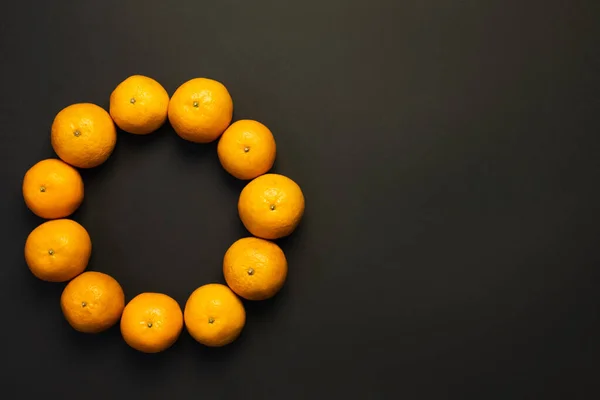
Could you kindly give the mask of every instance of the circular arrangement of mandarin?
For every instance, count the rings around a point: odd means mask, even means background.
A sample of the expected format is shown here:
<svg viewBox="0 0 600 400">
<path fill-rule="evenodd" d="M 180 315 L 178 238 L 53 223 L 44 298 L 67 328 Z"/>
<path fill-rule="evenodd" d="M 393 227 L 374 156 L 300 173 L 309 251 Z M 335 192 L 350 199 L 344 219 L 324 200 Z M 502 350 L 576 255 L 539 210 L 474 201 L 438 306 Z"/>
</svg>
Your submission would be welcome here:
<svg viewBox="0 0 600 400">
<path fill-rule="evenodd" d="M 246 119 L 233 122 L 233 100 L 227 88 L 220 82 L 207 78 L 195 78 L 181 84 L 171 97 L 161 84 L 148 76 L 132 75 L 118 84 L 110 94 L 108 111 L 93 103 L 73 103 L 59 111 L 52 122 L 50 137 L 52 147 L 58 157 L 39 161 L 25 172 L 22 183 L 22 194 L 27 208 L 45 221 L 31 231 L 25 242 L 24 257 L 29 270 L 36 278 L 49 282 L 66 282 L 59 302 L 63 317 L 72 328 L 83 333 L 100 333 L 118 324 L 124 342 L 137 351 L 151 353 L 164 352 L 177 341 L 184 327 L 198 343 L 217 348 L 232 343 L 241 335 L 247 320 L 243 301 L 266 300 L 276 295 L 285 284 L 288 273 L 288 262 L 282 249 L 272 241 L 292 234 L 304 216 L 305 198 L 298 184 L 284 175 L 269 172 L 273 166 L 277 154 L 274 135 L 268 127 L 258 121 Z M 167 294 L 150 292 L 140 293 L 127 302 L 123 288 L 115 278 L 102 272 L 87 270 L 92 251 L 92 238 L 84 227 L 68 217 L 76 211 L 84 200 L 84 183 L 78 169 L 98 167 L 108 159 L 117 145 L 117 127 L 128 134 L 145 135 L 153 133 L 168 121 L 179 138 L 196 143 L 217 142 L 217 153 L 220 164 L 229 174 L 238 179 L 249 181 L 240 193 L 237 206 L 239 217 L 251 236 L 238 239 L 226 250 L 221 267 L 226 284 L 212 283 L 201 284 L 191 291 L 183 310 L 178 302 Z"/>
</svg>

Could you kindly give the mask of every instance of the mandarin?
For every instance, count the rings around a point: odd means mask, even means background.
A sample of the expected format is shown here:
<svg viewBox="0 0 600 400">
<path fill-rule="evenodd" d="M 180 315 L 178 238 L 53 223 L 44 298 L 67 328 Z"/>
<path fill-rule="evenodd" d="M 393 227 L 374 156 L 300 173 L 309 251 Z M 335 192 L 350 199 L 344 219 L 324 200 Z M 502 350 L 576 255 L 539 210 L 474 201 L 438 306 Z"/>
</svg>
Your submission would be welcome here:
<svg viewBox="0 0 600 400">
<path fill-rule="evenodd" d="M 58 157 L 69 164 L 81 168 L 92 168 L 104 163 L 112 153 L 115 147 L 117 138 L 115 125 L 108 112 L 99 106 L 91 103 L 77 103 L 64 108 L 56 115 L 51 128 L 51 144 Z"/>
<path fill-rule="evenodd" d="M 217 149 L 219 161 L 225 170 L 235 177 L 242 180 L 247 180 L 255 178 L 269 171 L 274 163 L 276 155 L 276 144 L 272 132 L 264 125 L 258 121 L 250 120 L 239 120 L 230 125 L 224 132 L 219 140 Z"/>
<path fill-rule="evenodd" d="M 265 239 L 276 239 L 290 235 L 296 228 L 304 215 L 305 201 L 303 193 L 298 184 L 288 177 L 278 174 L 265 174 L 250 181 L 241 191 L 238 202 L 238 213 L 243 224 L 252 235 Z"/>
<path fill-rule="evenodd" d="M 273 297 L 283 286 L 286 280 L 288 269 L 287 261 L 283 251 L 277 244 L 263 239 L 252 237 L 247 237 L 238 240 L 231 245 L 224 255 L 223 264 L 223 273 L 228 286 L 238 295 L 248 300 L 263 300 Z"/>
<path fill-rule="evenodd" d="M 125 306 L 120 325 L 121 333 L 126 343 L 132 348 L 145 353 L 157 353 L 166 350 L 176 342 L 183 328 L 183 315 L 179 304 L 171 297 L 161 293 L 146 292 L 136 296 Z"/>
<path fill-rule="evenodd" d="M 168 118 L 176 133 L 182 138 L 189 141 L 199 143 L 208 143 L 217 139 L 230 124 L 233 113 L 233 101 L 226 87 L 218 81 L 206 78 L 194 78 L 184 83 L 176 89 L 170 100 L 168 110 Z"/>
<path fill-rule="evenodd" d="M 89 235 L 85 228 L 75 221 L 68 219 L 58 219 L 45 222 L 34 229 L 28 236 L 25 246 L 25 260 L 31 272 L 39 279 L 51 282 L 63 282 L 71 279 L 83 272 L 86 268 L 91 255 L 92 243 Z"/>
<path fill-rule="evenodd" d="M 238 338 L 242 331 L 246 320 L 246 315 L 244 307 L 241 301 L 231 289 L 224 285 L 213 283 L 204 285 L 196 289 L 187 300 L 184 311 L 184 319 L 187 330 L 194 339 L 205 346 L 214 347 L 220 347 L 231 343 Z"/>
<path fill-rule="evenodd" d="M 118 322 L 124 307 L 124 292 L 119 283 L 112 277 L 104 273 L 93 271 L 86 271 L 71 280 L 64 289 L 61 296 L 61 307 L 63 314 L 67 321 L 75 330 L 85 333 L 97 333 L 107 330 Z"/>
<path fill-rule="evenodd" d="M 167 92 L 161 84 L 152 78 L 140 75 L 133 75 L 121 82 L 111 93 L 109 111 L 110 115 L 118 127 L 126 132 L 134 134 L 148 134 L 155 131 L 163 125 L 167 118 L 167 113 L 169 101 L 169 96 Z"/>
<path fill-rule="evenodd" d="M 38 162 L 27 171 L 24 177 L 22 185 L 22 191 L 25 202 L 27 206 L 33 213 L 42 218 L 49 219 L 63 218 L 72 214 L 81 204 L 84 198 L 84 186 L 82 178 L 77 170 L 63 161 L 56 159 L 47 159 Z"/>
</svg>

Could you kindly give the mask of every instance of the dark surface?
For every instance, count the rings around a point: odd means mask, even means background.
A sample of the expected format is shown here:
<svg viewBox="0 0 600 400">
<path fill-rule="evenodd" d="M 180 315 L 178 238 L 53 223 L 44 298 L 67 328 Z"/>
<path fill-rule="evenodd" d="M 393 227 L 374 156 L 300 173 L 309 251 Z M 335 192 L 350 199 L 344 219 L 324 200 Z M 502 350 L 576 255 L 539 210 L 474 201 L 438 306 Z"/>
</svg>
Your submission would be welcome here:
<svg viewBox="0 0 600 400">
<path fill-rule="evenodd" d="M 598 2 L 564 1 L 297 1 L 186 1 L 171 5 L 163 1 L 64 1 L 15 3 L 1 14 L 1 167 L 2 265 L 0 270 L 2 319 L 2 392 L 10 399 L 30 395 L 86 399 L 119 395 L 139 399 L 320 398 L 485 399 L 593 398 L 597 396 L 600 352 L 598 223 L 600 203 Z M 271 128 L 279 145 L 275 170 L 298 181 L 307 199 L 306 216 L 296 234 L 281 243 L 291 265 L 285 289 L 272 301 L 247 304 L 248 320 L 241 339 L 226 348 L 209 350 L 194 342 L 186 332 L 168 352 L 149 357 L 127 347 L 116 328 L 96 336 L 78 334 L 63 320 L 58 303 L 63 285 L 40 282 L 28 272 L 22 255 L 25 237 L 41 221 L 26 209 L 21 196 L 21 179 L 26 170 L 40 159 L 53 156 L 48 131 L 55 113 L 73 102 L 90 101 L 107 108 L 109 93 L 124 77 L 139 73 L 156 78 L 171 93 L 183 82 L 198 75 L 218 79 L 228 87 L 234 100 L 235 118 L 255 118 Z M 87 228 L 95 245 L 89 269 L 110 273 L 122 283 L 128 299 L 145 290 L 172 295 L 182 306 L 193 289 L 208 282 L 222 282 L 221 261 L 227 246 L 246 233 L 236 214 L 236 201 L 243 184 L 228 176 L 219 165 L 214 145 L 194 145 L 180 140 L 168 125 L 153 135 L 140 138 L 120 132 L 116 151 L 105 165 L 83 173 L 87 199 L 73 217 Z"/>
</svg>

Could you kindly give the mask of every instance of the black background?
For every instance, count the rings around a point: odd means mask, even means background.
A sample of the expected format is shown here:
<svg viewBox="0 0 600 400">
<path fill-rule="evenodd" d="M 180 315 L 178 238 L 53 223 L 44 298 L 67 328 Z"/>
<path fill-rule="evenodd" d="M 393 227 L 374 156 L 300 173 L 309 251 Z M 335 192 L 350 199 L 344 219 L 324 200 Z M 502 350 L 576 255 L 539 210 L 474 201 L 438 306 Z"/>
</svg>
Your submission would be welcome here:
<svg viewBox="0 0 600 400">
<path fill-rule="evenodd" d="M 228 398 L 356 398 L 455 399 L 594 398 L 597 392 L 600 350 L 599 233 L 599 55 L 598 2 L 569 1 L 317 0 L 294 1 L 64 1 L 14 2 L 1 13 L 0 123 L 2 196 L 1 281 L 2 392 L 11 399 L 33 394 L 66 398 Z M 32 277 L 22 258 L 27 234 L 42 221 L 25 208 L 20 187 L 24 172 L 39 160 L 53 156 L 48 128 L 58 110 L 74 102 L 93 102 L 107 108 L 110 91 L 132 73 L 148 75 L 162 83 L 170 94 L 184 81 L 204 75 L 224 82 L 234 99 L 234 119 L 255 118 L 271 128 L 278 143 L 275 171 L 298 181 L 306 195 L 306 216 L 294 235 L 280 243 L 291 263 L 286 288 L 272 301 L 247 304 L 248 321 L 242 336 L 225 349 L 205 349 L 184 332 L 175 346 L 163 354 L 148 356 L 128 348 L 116 327 L 98 336 L 78 334 L 65 323 L 58 304 L 63 284 L 44 283 Z M 223 282 L 220 262 L 230 243 L 247 234 L 237 217 L 236 202 L 243 183 L 228 176 L 219 165 L 215 145 L 194 145 L 178 138 L 168 124 L 156 133 L 143 138 L 120 132 L 115 153 L 103 166 L 82 172 L 87 198 L 73 217 L 87 228 L 95 246 L 89 268 L 112 274 L 123 286 L 128 300 L 142 291 L 159 291 L 173 296 L 182 306 L 193 289 L 208 282 Z"/>
</svg>

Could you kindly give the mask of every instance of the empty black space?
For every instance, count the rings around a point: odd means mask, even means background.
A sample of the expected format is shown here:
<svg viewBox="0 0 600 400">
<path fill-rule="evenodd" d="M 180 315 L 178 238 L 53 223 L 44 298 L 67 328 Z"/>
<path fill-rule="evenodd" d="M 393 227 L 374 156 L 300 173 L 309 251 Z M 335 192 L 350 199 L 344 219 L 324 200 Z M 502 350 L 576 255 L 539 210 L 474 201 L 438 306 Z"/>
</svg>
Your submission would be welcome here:
<svg viewBox="0 0 600 400">
<path fill-rule="evenodd" d="M 0 168 L 1 188 L 0 293 L 2 358 L 1 389 L 5 398 L 132 399 L 598 399 L 600 350 L 600 220 L 600 117 L 599 1 L 523 0 L 360 0 L 57 1 L 8 1 L 0 15 Z M 119 82 L 133 74 L 151 75 L 171 93 L 190 77 L 210 77 L 226 84 L 234 100 L 234 119 L 253 118 L 272 129 L 279 149 L 274 171 L 296 179 L 306 195 L 306 215 L 296 233 L 280 242 L 290 262 L 289 276 L 284 289 L 272 300 L 245 304 L 249 319 L 240 339 L 222 349 L 205 349 L 184 332 L 174 347 L 158 355 L 144 355 L 127 347 L 117 327 L 98 335 L 78 334 L 64 321 L 58 302 L 64 285 L 39 282 L 26 267 L 22 251 L 26 237 L 41 221 L 25 207 L 21 192 L 22 175 L 37 161 L 54 156 L 48 136 L 55 113 L 74 102 L 92 102 L 107 108 L 110 93 Z M 181 140 L 167 124 L 156 133 L 141 138 L 120 131 L 115 153 L 104 165 L 84 172 L 86 201 L 72 217 L 88 229 L 94 245 L 89 269 L 111 273 L 123 286 L 128 300 L 145 290 L 168 293 L 183 306 L 191 291 L 208 282 L 222 282 L 222 255 L 233 241 L 248 234 L 237 217 L 237 198 L 244 183 L 229 176 L 219 165 L 215 144 L 195 145 Z"/>
</svg>

